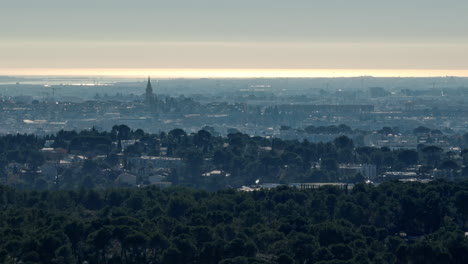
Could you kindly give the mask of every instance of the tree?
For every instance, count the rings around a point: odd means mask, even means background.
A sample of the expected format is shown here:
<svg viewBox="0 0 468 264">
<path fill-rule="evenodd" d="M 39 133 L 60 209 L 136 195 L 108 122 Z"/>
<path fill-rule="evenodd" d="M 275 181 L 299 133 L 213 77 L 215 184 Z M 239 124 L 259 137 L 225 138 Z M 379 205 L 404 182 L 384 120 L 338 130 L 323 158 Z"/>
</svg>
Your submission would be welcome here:
<svg viewBox="0 0 468 264">
<path fill-rule="evenodd" d="M 454 171 L 452 170 L 456 170 L 460 167 L 459 166 L 455 161 L 451 160 L 445 160 L 440 164 L 439 169 L 443 170 Z"/>
<path fill-rule="evenodd" d="M 406 166 L 413 165 L 417 164 L 419 159 L 418 154 L 416 151 L 412 150 L 402 150 L 402 151 L 398 153 L 398 160 L 406 165 Z"/>
<path fill-rule="evenodd" d="M 464 134 L 463 134 L 462 138 L 463 142 L 463 146 L 468 147 L 468 132 Z"/>
<path fill-rule="evenodd" d="M 149 242 L 149 246 L 152 250 L 152 254 L 156 256 L 168 248 L 170 244 L 169 243 L 169 242 L 165 236 L 159 232 L 155 232 L 155 233 L 150 234 Z"/>
<path fill-rule="evenodd" d="M 144 137 L 145 136 L 145 132 L 141 129 L 138 129 L 134 131 L 132 136 L 134 137 L 132 138 L 139 139 L 140 139 Z"/>
<path fill-rule="evenodd" d="M 168 215 L 175 218 L 181 217 L 185 216 L 188 211 L 193 205 L 191 201 L 185 198 L 179 197 L 175 197 L 169 201 L 168 210 Z"/>
<path fill-rule="evenodd" d="M 431 129 L 423 126 L 420 126 L 418 127 L 413 130 L 413 134 L 427 134 L 431 132 Z"/>
<path fill-rule="evenodd" d="M 171 136 L 175 139 L 176 139 L 178 144 L 182 144 L 181 143 L 182 138 L 186 136 L 187 135 L 185 131 L 181 129 L 177 128 L 178 129 L 174 129 L 169 132 L 170 137 Z"/>
<path fill-rule="evenodd" d="M 440 155 L 443 151 L 440 147 L 434 146 L 427 146 L 422 149 L 422 151 L 424 154 L 427 160 L 431 165 L 436 166 L 438 161 L 440 160 Z"/>
<path fill-rule="evenodd" d="M 109 154 L 106 158 L 106 162 L 110 165 L 109 166 L 113 167 L 117 165 L 118 165 L 119 162 L 119 158 L 117 154 L 113 153 Z"/>
<path fill-rule="evenodd" d="M 321 169 L 329 171 L 337 171 L 338 169 L 338 164 L 336 160 L 332 158 L 326 158 L 322 160 L 321 165 Z"/>
<path fill-rule="evenodd" d="M 90 175 L 86 175 L 83 179 L 81 183 L 81 185 L 82 187 L 87 189 L 91 189 L 95 187 L 95 184 L 92 177 Z"/>
<path fill-rule="evenodd" d="M 87 208 L 91 210 L 97 210 L 101 208 L 103 206 L 104 202 L 101 196 L 97 191 L 93 190 L 89 190 L 87 193 L 84 203 L 86 207 Z"/>
<path fill-rule="evenodd" d="M 282 255 L 278 256 L 276 263 L 279 264 L 293 264 L 294 262 L 294 261 L 290 256 L 285 254 L 280 254 Z"/>
<path fill-rule="evenodd" d="M 90 234 L 88 238 L 93 245 L 100 254 L 100 258 L 105 259 L 106 250 L 109 242 L 112 235 L 111 229 L 107 227 L 104 227 L 95 232 Z"/>
<path fill-rule="evenodd" d="M 335 146 L 338 148 L 343 149 L 347 148 L 348 149 L 352 149 L 354 146 L 352 139 L 349 138 L 345 136 L 342 136 L 335 138 L 334 142 L 333 140 Z"/>
<path fill-rule="evenodd" d="M 89 159 L 87 159 L 83 162 L 82 171 L 83 173 L 88 174 L 96 174 L 99 170 L 98 164 L 94 161 Z"/>
<path fill-rule="evenodd" d="M 77 256 L 78 247 L 78 243 L 82 240 L 85 235 L 83 223 L 75 220 L 71 222 L 64 226 L 64 232 L 68 237 L 71 243 L 72 247 L 72 252 L 75 257 Z"/>
<path fill-rule="evenodd" d="M 171 247 L 164 251 L 162 258 L 163 259 L 163 263 L 184 263 L 183 257 L 183 253 L 179 250 L 173 247 Z"/>
<path fill-rule="evenodd" d="M 455 194 L 455 205 L 457 210 L 462 214 L 463 218 L 463 225 L 464 227 L 468 216 L 468 191 L 460 191 Z"/>
<path fill-rule="evenodd" d="M 114 125 L 113 130 L 115 129 L 117 132 L 117 138 L 121 140 L 128 140 L 130 136 L 130 132 L 131 130 L 128 126 L 121 124 L 123 125 L 115 126 Z"/>
<path fill-rule="evenodd" d="M 149 239 L 146 235 L 140 232 L 134 232 L 127 235 L 125 243 L 131 248 L 131 255 L 130 257 L 131 261 L 129 261 L 135 263 L 139 262 L 142 263 L 146 262 L 146 249 L 147 243 Z"/>
<path fill-rule="evenodd" d="M 199 130 L 196 136 L 196 141 L 195 143 L 197 146 L 202 148 L 204 153 L 207 153 L 210 146 L 211 140 L 211 134 L 207 131 L 203 130 Z"/>
<path fill-rule="evenodd" d="M 377 131 L 380 135 L 381 134 L 385 135 L 394 134 L 394 132 L 392 128 L 390 127 L 383 127 L 381 130 Z"/>
<path fill-rule="evenodd" d="M 348 245 L 344 244 L 337 244 L 330 246 L 330 250 L 332 254 L 333 254 L 335 259 L 343 260 L 347 260 L 352 258 L 353 256 L 353 252 L 351 248 Z"/>
<path fill-rule="evenodd" d="M 191 176 L 192 180 L 197 179 L 197 177 L 201 175 L 201 169 L 203 161 L 203 156 L 201 152 L 197 149 L 192 148 L 188 149 L 187 149 L 180 154 L 180 155 L 184 160 L 187 165 L 187 167 L 188 171 Z"/>
</svg>

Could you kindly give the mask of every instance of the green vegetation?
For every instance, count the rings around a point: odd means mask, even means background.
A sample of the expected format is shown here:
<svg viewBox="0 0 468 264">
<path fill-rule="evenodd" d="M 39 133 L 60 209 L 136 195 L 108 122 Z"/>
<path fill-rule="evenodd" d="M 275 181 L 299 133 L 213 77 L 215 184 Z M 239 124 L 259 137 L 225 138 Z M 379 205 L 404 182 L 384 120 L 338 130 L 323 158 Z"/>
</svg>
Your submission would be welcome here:
<svg viewBox="0 0 468 264">
<path fill-rule="evenodd" d="M 257 179 L 262 183 L 298 183 L 333 182 L 356 183 L 364 181 L 363 174 L 338 169 L 340 164 L 370 164 L 376 166 L 376 174 L 381 175 L 386 172 L 411 172 L 419 178 L 439 178 L 464 179 L 468 174 L 468 149 L 459 152 L 445 151 L 440 147 L 432 145 L 421 145 L 416 149 L 392 150 L 388 148 L 360 147 L 347 136 L 339 136 L 331 142 L 312 143 L 308 141 L 286 140 L 248 135 L 236 132 L 224 137 L 215 135 L 206 130 L 201 130 L 195 133 L 188 133 L 181 129 L 174 129 L 167 133 L 149 134 L 140 129 L 134 130 L 124 125 L 115 125 L 111 131 L 84 130 L 79 132 L 73 131 L 61 131 L 56 134 L 40 138 L 30 135 L 8 135 L 0 137 L 0 183 L 20 189 L 65 189 L 118 187 L 116 180 L 122 173 L 131 173 L 137 177 L 136 184 L 146 185 L 150 176 L 161 176 L 162 180 L 177 185 L 213 190 L 254 184 Z M 142 156 L 153 156 L 182 159 L 181 165 L 164 168 L 136 165 L 135 160 Z M 329 133 L 340 133 L 351 129 L 341 124 L 340 126 L 306 128 L 311 133 L 318 133 L 323 130 Z M 52 151 L 43 151 L 44 141 L 51 141 Z M 202 176 L 215 171 L 222 172 L 208 177 Z M 460 145 L 466 147 L 465 141 L 460 138 Z M 384 127 L 385 133 L 393 129 Z"/>
<path fill-rule="evenodd" d="M 303 191 L 284 187 L 247 193 L 231 189 L 213 192 L 183 188 L 158 189 L 153 187 L 128 189 L 60 191 L 20 191 L 0 185 L 0 263 L 87 263 L 306 263 L 468 263 L 468 239 L 464 236 L 465 225 L 468 218 L 468 182 L 433 181 L 427 184 L 392 182 L 377 186 L 358 184 L 348 194 L 331 186 Z"/>
</svg>

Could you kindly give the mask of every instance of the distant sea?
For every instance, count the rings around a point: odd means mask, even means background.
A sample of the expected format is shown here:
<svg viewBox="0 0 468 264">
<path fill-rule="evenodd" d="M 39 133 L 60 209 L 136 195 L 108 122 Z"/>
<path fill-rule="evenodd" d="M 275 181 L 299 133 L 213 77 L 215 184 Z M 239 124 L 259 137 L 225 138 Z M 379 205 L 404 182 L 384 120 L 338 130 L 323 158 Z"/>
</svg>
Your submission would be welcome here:
<svg viewBox="0 0 468 264">
<path fill-rule="evenodd" d="M 144 82 L 149 75 L 154 79 L 162 80 L 167 79 L 196 79 L 215 78 L 224 79 L 291 78 L 341 78 L 364 77 L 406 78 L 411 77 L 423 78 L 458 77 L 468 78 L 468 70 L 394 70 L 388 69 L 382 70 L 350 69 L 346 70 L 338 69 L 133 69 L 24 69 L 0 69 L 0 85 L 12 85 L 16 84 L 49 86 L 64 85 L 89 86 L 101 86 L 112 85 L 118 83 L 135 83 Z"/>
<path fill-rule="evenodd" d="M 321 77 L 330 78 L 367 76 L 382 77 L 468 77 L 468 70 L 458 69 L 181 69 L 183 68 L 175 69 L 121 68 L 108 69 L 110 68 L 93 68 L 33 69 L 29 68 L 19 69 L 10 69 L 0 68 L 0 83 L 15 82 L 14 78 L 2 78 L 1 76 L 7 76 L 19 78 L 29 78 L 23 80 L 29 82 L 34 78 L 36 83 L 41 82 L 45 79 L 50 78 L 44 83 L 53 84 L 57 84 L 64 83 L 69 84 L 74 81 L 80 80 L 80 84 L 86 77 L 89 81 L 89 85 L 99 81 L 119 81 L 140 79 L 149 76 L 160 79 L 165 78 L 169 79 L 176 78 L 317 78 Z"/>
</svg>

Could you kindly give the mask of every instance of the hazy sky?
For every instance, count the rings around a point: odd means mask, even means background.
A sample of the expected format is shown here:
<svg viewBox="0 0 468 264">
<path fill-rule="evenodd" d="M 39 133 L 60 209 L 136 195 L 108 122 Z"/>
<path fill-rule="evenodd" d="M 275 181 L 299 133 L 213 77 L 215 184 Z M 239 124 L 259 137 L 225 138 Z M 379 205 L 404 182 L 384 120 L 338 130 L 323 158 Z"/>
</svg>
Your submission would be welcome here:
<svg viewBox="0 0 468 264">
<path fill-rule="evenodd" d="M 238 0 L 234 1 L 214 0 L 167 1 L 151 0 L 0 0 L 0 68 L 219 68 L 320 69 L 441 69 L 468 70 L 468 1 L 464 0 L 352 0 L 292 0 L 288 1 L 262 0 Z"/>
</svg>

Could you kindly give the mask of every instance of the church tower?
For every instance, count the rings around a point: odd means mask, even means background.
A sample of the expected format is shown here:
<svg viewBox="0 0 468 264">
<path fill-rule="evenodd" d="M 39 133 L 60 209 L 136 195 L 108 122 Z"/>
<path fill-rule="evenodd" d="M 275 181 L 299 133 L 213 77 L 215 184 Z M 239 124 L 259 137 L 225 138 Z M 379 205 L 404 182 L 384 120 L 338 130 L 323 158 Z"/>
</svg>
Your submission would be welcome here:
<svg viewBox="0 0 468 264">
<path fill-rule="evenodd" d="M 148 80 L 145 93 L 145 101 L 148 103 L 152 102 L 154 98 L 153 93 L 153 91 L 150 78 L 148 75 Z"/>
</svg>

